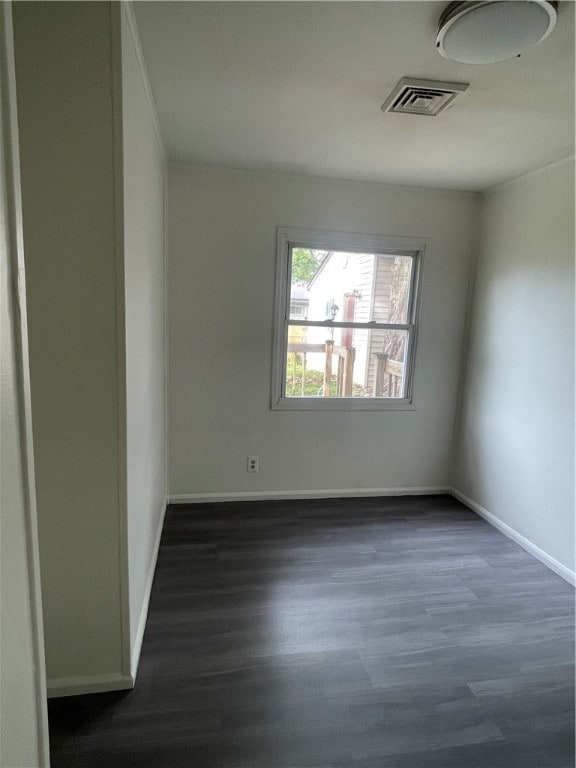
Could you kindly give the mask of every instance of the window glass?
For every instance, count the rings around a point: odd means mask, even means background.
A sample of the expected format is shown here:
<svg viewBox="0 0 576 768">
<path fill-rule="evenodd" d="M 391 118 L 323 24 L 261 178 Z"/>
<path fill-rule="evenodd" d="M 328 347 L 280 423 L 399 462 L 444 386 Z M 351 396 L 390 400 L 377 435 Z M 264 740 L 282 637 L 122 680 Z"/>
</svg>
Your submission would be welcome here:
<svg viewBox="0 0 576 768">
<path fill-rule="evenodd" d="M 405 364 L 408 341 L 408 331 L 376 330 L 295 326 L 289 328 L 285 367 L 285 397 L 303 397 L 404 398 Z"/>
<path fill-rule="evenodd" d="M 307 319 L 316 321 L 331 320 L 339 322 L 355 321 L 360 322 L 376 321 L 382 323 L 407 323 L 413 258 L 399 255 L 383 255 L 337 251 L 323 251 L 299 248 L 292 251 L 290 278 L 290 316 L 301 316 L 304 311 Z"/>
</svg>

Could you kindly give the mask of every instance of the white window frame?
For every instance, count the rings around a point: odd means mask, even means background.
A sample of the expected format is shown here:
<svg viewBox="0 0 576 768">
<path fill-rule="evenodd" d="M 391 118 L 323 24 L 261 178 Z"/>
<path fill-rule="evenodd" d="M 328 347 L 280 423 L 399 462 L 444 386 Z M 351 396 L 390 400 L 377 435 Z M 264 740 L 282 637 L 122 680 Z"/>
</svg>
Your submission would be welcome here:
<svg viewBox="0 0 576 768">
<path fill-rule="evenodd" d="M 349 411 L 414 410 L 414 378 L 424 254 L 428 239 L 337 232 L 320 230 L 279 227 L 277 233 L 277 259 L 271 405 L 271 410 L 320 411 Z M 334 328 L 350 327 L 371 330 L 378 328 L 409 331 L 405 361 L 405 398 L 364 397 L 287 397 L 284 392 L 286 368 L 286 354 L 289 325 L 303 325 L 301 319 L 290 319 L 290 294 L 291 252 L 293 248 L 364 253 L 380 255 L 408 256 L 413 258 L 412 288 L 409 300 L 407 322 L 403 324 L 386 324 L 373 321 L 365 323 L 305 320 L 307 325 Z"/>
</svg>

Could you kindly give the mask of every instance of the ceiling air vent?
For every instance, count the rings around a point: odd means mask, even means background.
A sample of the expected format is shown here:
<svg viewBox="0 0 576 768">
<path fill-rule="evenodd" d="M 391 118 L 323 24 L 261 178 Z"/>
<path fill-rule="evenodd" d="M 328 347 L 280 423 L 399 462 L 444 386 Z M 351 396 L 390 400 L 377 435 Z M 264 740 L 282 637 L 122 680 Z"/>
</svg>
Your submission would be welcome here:
<svg viewBox="0 0 576 768">
<path fill-rule="evenodd" d="M 469 83 L 457 83 L 423 80 L 408 78 L 402 78 L 381 107 L 382 111 L 387 112 L 435 116 L 449 105 L 459 93 L 464 91 L 469 87 Z"/>
</svg>

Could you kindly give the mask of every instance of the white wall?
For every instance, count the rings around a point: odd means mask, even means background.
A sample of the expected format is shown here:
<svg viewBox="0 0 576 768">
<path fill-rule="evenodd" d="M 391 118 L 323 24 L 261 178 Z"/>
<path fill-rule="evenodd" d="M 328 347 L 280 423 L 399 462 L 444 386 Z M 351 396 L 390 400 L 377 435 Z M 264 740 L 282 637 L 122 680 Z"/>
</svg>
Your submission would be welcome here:
<svg viewBox="0 0 576 768">
<path fill-rule="evenodd" d="M 14 12 L 24 231 L 27 283 L 34 442 L 48 686 L 53 693 L 130 685 L 128 623 L 126 617 L 124 446 L 123 329 L 122 241 L 118 242 L 118 226 L 123 226 L 116 207 L 115 192 L 121 174 L 115 136 L 114 85 L 115 27 L 119 11 L 107 3 L 15 3 Z"/>
<path fill-rule="evenodd" d="M 20 212 L 13 63 L 11 6 L 5 2 L 0 9 L 0 102 L 2 106 L 2 121 L 0 135 L 0 391 L 0 577 L 2 589 L 0 605 L 0 765 L 12 768 L 29 768 L 48 765 L 48 745 L 41 615 L 39 592 L 38 557 L 33 463 L 30 441 L 30 402 L 21 229 L 18 218 Z M 16 294 L 17 281 L 12 278 L 19 278 L 20 298 Z"/>
<path fill-rule="evenodd" d="M 477 196 L 470 194 L 219 170 L 197 170 L 177 163 L 171 167 L 169 199 L 169 314 L 170 356 L 169 486 L 170 496 L 219 493 L 300 491 L 448 486 L 455 401 L 460 366 L 467 283 Z M 415 375 L 415 410 L 398 412 L 286 412 L 269 410 L 276 239 L 276 226 L 286 226 L 430 238 L 425 258 L 420 330 Z M 246 473 L 246 456 L 260 455 L 260 473 Z"/>
<path fill-rule="evenodd" d="M 165 470 L 164 155 L 129 5 L 104 3 L 22 3 L 16 9 L 17 66 L 23 185 L 24 227 L 29 285 L 32 396 L 49 691 L 60 694 L 131 686 L 136 673 L 166 495 Z"/>
<path fill-rule="evenodd" d="M 567 569 L 574 570 L 574 163 L 570 161 L 544 169 L 487 193 L 483 204 L 481 241 L 476 272 L 466 376 L 455 460 L 454 487 Z"/>
<path fill-rule="evenodd" d="M 145 621 L 158 541 L 165 507 L 165 431 L 164 416 L 165 394 L 164 217 L 164 155 L 156 127 L 154 107 L 149 94 L 147 76 L 142 62 L 137 34 L 127 4 L 122 5 L 122 80 L 124 207 L 125 299 L 126 349 L 127 483 L 130 623 L 132 671 L 135 675 Z"/>
</svg>

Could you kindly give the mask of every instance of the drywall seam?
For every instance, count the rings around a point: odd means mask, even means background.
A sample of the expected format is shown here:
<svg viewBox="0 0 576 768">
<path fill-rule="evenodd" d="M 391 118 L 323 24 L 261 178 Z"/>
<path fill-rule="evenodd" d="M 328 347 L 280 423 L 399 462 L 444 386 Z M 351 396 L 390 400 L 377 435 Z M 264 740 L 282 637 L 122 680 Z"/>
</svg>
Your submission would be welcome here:
<svg viewBox="0 0 576 768">
<path fill-rule="evenodd" d="M 455 488 L 451 488 L 450 491 L 452 495 L 484 519 L 502 533 L 512 540 L 545 565 L 572 585 L 576 585 L 576 573 L 565 566 L 528 539 L 469 497 Z"/>
<path fill-rule="evenodd" d="M 416 495 L 434 495 L 450 493 L 450 486 L 424 486 L 416 487 L 345 489 L 301 490 L 279 491 L 269 491 L 175 494 L 169 496 L 169 504 L 191 504 L 232 501 L 247 501 L 301 499 L 359 497 L 397 496 Z"/>
<path fill-rule="evenodd" d="M 79 676 L 48 679 L 47 684 L 49 698 L 105 692 L 109 691 L 130 689 L 134 687 L 134 680 L 131 675 L 125 675 L 121 673 L 110 673 L 101 675 L 87 676 Z"/>
<path fill-rule="evenodd" d="M 137 25 L 134 13 L 132 2 L 122 2 L 121 5 L 123 9 L 127 23 L 141 76 L 144 88 L 150 107 L 156 140 L 162 156 L 165 162 L 167 158 L 156 107 L 151 86 L 148 72 L 143 53 Z"/>
<path fill-rule="evenodd" d="M 14 281 L 14 302 L 17 313 L 17 324 L 16 343 L 20 432 L 22 464 L 24 479 L 23 485 L 26 534 L 28 549 L 28 573 L 30 596 L 33 656 L 35 671 L 35 703 L 37 726 L 37 748 L 40 768 L 49 766 L 49 743 L 46 701 L 46 674 L 41 592 L 40 562 L 34 467 L 33 438 L 27 321 L 24 250 L 22 223 L 22 208 L 17 115 L 17 102 L 12 14 L 11 1 L 3 4 L 0 13 L 0 38 L 3 44 L 0 48 L 3 52 L 0 62 L 2 81 L 2 114 L 1 139 L 4 145 L 8 232 L 9 244 L 10 273 Z"/>
<path fill-rule="evenodd" d="M 159 520 L 155 537 L 154 549 L 150 562 L 145 588 L 144 598 L 140 617 L 132 651 L 131 666 L 131 677 L 135 683 L 136 679 L 141 650 L 146 624 L 152 587 L 156 566 L 166 510 L 167 506 L 167 502 L 165 501 Z"/>
<path fill-rule="evenodd" d="M 124 210 L 123 137 L 121 20 L 119 9 L 115 3 L 110 4 L 111 32 L 112 108 L 113 136 L 113 178 L 116 284 L 115 288 L 116 308 L 116 355 L 117 389 L 118 500 L 118 533 L 121 621 L 121 654 L 123 675 L 129 676 L 131 668 L 131 637 L 130 616 L 127 487 L 127 410 L 125 300 Z"/>
</svg>

